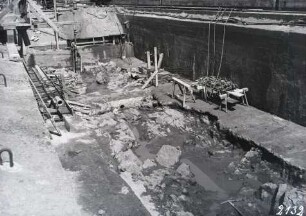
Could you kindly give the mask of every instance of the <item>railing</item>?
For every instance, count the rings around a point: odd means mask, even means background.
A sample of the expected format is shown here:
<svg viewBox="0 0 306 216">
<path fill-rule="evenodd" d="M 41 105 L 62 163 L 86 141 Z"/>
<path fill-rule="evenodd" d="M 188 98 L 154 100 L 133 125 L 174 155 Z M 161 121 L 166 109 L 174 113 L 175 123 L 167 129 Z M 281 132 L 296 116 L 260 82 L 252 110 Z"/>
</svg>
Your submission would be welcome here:
<svg viewBox="0 0 306 216">
<path fill-rule="evenodd" d="M 14 165 L 13 158 L 13 154 L 11 150 L 7 148 L 4 148 L 0 150 L 0 165 L 3 165 L 3 161 L 1 156 L 3 152 L 7 152 L 9 156 L 10 167 L 13 167 Z"/>
<path fill-rule="evenodd" d="M 4 77 L 3 78 L 5 87 L 7 87 L 7 82 L 6 78 L 4 74 L 0 74 L 0 76 Z"/>
</svg>

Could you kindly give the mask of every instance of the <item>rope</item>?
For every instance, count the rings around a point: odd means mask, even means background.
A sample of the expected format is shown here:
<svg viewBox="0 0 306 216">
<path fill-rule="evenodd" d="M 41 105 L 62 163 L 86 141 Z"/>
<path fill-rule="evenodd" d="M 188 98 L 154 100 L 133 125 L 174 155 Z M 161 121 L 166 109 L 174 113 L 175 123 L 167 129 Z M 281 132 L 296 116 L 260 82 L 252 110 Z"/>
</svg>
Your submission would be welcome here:
<svg viewBox="0 0 306 216">
<path fill-rule="evenodd" d="M 207 63 L 207 71 L 206 76 L 210 75 L 209 74 L 210 59 L 210 36 L 211 22 L 209 24 L 208 40 L 208 48 Z"/>
<path fill-rule="evenodd" d="M 208 47 L 207 62 L 207 71 L 206 76 L 210 75 L 209 74 L 209 71 L 210 67 L 209 69 L 210 63 L 210 39 L 211 25 L 212 21 L 211 19 L 209 23 L 208 38 Z M 214 20 L 216 20 L 220 12 L 220 8 L 218 8 L 218 10 Z"/>
<path fill-rule="evenodd" d="M 226 7 L 223 11 L 223 9 L 221 9 L 221 13 L 218 17 L 217 15 L 214 23 L 214 54 L 213 69 L 213 73 L 212 73 L 213 75 L 215 71 L 215 67 L 216 51 L 216 24 L 219 20 L 219 17 L 221 17 L 220 21 L 222 19 L 223 15 L 226 11 L 227 10 Z"/>
<path fill-rule="evenodd" d="M 106 9 L 106 14 L 102 17 L 89 12 L 86 12 L 86 13 L 95 17 L 98 19 L 104 19 L 108 17 L 108 12 Z"/>
<path fill-rule="evenodd" d="M 226 33 L 226 24 L 228 23 L 228 19 L 229 20 L 233 10 L 232 8 L 227 19 L 225 23 L 224 24 L 223 39 L 222 47 L 221 56 L 219 67 L 217 77 L 218 78 L 220 74 L 222 64 L 224 52 L 225 37 Z"/>
</svg>

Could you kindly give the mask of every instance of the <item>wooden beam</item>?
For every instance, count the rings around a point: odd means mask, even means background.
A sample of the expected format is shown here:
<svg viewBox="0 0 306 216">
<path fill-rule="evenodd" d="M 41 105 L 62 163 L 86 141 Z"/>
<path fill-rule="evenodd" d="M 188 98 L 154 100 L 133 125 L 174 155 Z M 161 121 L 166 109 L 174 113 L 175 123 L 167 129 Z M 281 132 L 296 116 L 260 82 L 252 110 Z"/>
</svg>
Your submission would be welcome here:
<svg viewBox="0 0 306 216">
<path fill-rule="evenodd" d="M 159 58 L 157 68 L 160 69 L 161 67 L 161 66 L 163 59 L 164 55 L 162 52 L 159 56 Z"/>
<path fill-rule="evenodd" d="M 147 56 L 147 69 L 150 70 L 151 68 L 151 62 L 150 55 L 150 51 L 148 51 L 146 52 Z"/>
<path fill-rule="evenodd" d="M 58 33 L 62 33 L 65 37 L 65 35 L 61 32 L 60 31 L 54 22 L 47 17 L 44 13 L 33 0 L 27 0 L 27 1 L 31 7 L 36 13 L 41 18 L 45 21 L 46 21 L 49 26 L 56 32 Z"/>
<path fill-rule="evenodd" d="M 150 82 L 157 74 L 159 71 L 158 70 L 154 72 L 151 76 L 145 83 L 142 87 L 142 89 L 146 88 L 146 87 Z"/>
<path fill-rule="evenodd" d="M 174 98 L 175 90 L 175 85 L 177 84 L 180 88 L 183 94 L 183 106 L 184 108 L 186 104 L 185 100 L 186 102 L 186 88 L 189 91 L 192 98 L 195 103 L 195 97 L 194 99 L 193 91 L 190 85 L 179 79 L 174 77 L 172 77 L 173 82 L 174 80 L 174 85 L 173 96 Z M 180 87 L 183 86 L 183 88 Z"/>
<path fill-rule="evenodd" d="M 157 51 L 157 47 L 154 47 L 154 67 L 155 71 L 159 72 L 158 71 L 158 66 Z M 157 88 L 158 85 L 158 73 L 156 73 L 156 81 L 155 84 Z"/>
<path fill-rule="evenodd" d="M 183 81 L 177 78 L 173 77 L 172 76 L 172 80 L 175 81 L 175 82 L 180 84 L 188 88 L 189 89 L 191 89 L 191 86 Z"/>
<path fill-rule="evenodd" d="M 9 60 L 14 61 L 19 61 L 21 59 L 15 43 L 7 43 L 6 46 L 8 51 L 9 59 Z"/>
<path fill-rule="evenodd" d="M 150 77 L 145 83 L 142 87 L 142 89 L 146 88 L 146 87 L 154 77 L 158 74 L 160 66 L 161 66 L 164 54 L 162 52 L 160 55 L 159 62 L 157 64 L 157 70 L 155 71 L 154 72 Z"/>
</svg>

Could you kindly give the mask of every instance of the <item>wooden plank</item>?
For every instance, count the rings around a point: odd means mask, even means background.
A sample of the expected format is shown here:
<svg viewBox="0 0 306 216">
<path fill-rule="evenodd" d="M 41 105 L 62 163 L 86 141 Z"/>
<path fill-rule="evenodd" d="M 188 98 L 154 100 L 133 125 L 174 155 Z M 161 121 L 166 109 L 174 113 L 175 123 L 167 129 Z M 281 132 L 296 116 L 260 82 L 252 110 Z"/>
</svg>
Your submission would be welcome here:
<svg viewBox="0 0 306 216">
<path fill-rule="evenodd" d="M 9 59 L 9 60 L 14 61 L 19 61 L 21 59 L 19 53 L 17 49 L 16 44 L 12 43 L 7 43 L 6 46 L 8 51 Z"/>
<path fill-rule="evenodd" d="M 161 52 L 159 61 L 156 66 L 157 70 L 155 71 L 154 72 L 150 77 L 145 83 L 142 87 L 143 90 L 150 82 L 154 77 L 155 76 L 158 74 L 160 66 L 161 66 L 164 54 L 162 53 Z"/>
<path fill-rule="evenodd" d="M 158 72 L 158 70 L 154 72 L 151 76 L 145 83 L 142 87 L 142 89 L 146 88 L 146 87 L 150 82 L 156 75 Z"/>
<path fill-rule="evenodd" d="M 146 52 L 147 56 L 147 69 L 150 70 L 151 68 L 151 64 L 150 55 L 150 51 L 148 51 Z"/>
<path fill-rule="evenodd" d="M 157 68 L 160 69 L 161 67 L 161 66 L 163 59 L 164 55 L 162 52 L 159 56 L 159 58 Z"/>
<path fill-rule="evenodd" d="M 190 85 L 179 79 L 174 77 L 172 77 L 172 79 L 174 82 L 174 87 L 177 83 L 182 92 L 184 97 L 183 102 L 183 107 L 185 106 L 186 92 L 186 87 L 190 93 L 193 100 L 195 103 L 195 98 L 193 94 L 193 90 Z M 182 90 L 181 86 L 182 84 L 183 88 Z"/>
<path fill-rule="evenodd" d="M 154 67 L 155 71 L 158 71 L 158 66 L 157 51 L 157 47 L 154 47 Z M 156 81 L 155 84 L 157 88 L 158 85 L 158 73 L 156 73 Z"/>
<path fill-rule="evenodd" d="M 191 86 L 183 81 L 177 78 L 173 77 L 172 76 L 172 80 L 186 87 L 191 90 Z"/>
<path fill-rule="evenodd" d="M 74 101 L 66 100 L 66 102 L 72 105 L 75 105 L 88 108 L 92 108 L 90 107 L 92 106 L 84 104 L 80 103 Z"/>
</svg>

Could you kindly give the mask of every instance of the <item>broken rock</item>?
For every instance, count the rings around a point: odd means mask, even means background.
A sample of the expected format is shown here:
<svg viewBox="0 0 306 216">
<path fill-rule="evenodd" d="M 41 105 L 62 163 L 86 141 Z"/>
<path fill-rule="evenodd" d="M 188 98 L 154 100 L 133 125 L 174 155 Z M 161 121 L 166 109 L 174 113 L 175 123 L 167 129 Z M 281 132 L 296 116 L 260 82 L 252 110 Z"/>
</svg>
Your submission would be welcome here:
<svg viewBox="0 0 306 216">
<path fill-rule="evenodd" d="M 109 82 L 109 78 L 107 74 L 107 73 L 104 68 L 101 67 L 101 69 L 96 75 L 96 82 L 99 84 L 107 84 Z"/>
<path fill-rule="evenodd" d="M 181 151 L 181 150 L 175 147 L 168 145 L 163 145 L 157 154 L 156 161 L 161 165 L 165 167 L 169 168 L 174 165 L 178 162 L 182 152 Z"/>
<path fill-rule="evenodd" d="M 189 212 L 181 211 L 179 213 L 178 211 L 176 215 L 179 216 L 193 216 L 193 214 Z"/>
<path fill-rule="evenodd" d="M 305 192 L 302 191 L 296 188 L 292 188 L 292 189 L 286 191 L 284 198 L 283 205 L 287 207 L 294 206 L 305 206 L 306 202 L 305 200 L 306 196 L 305 197 Z"/>
<path fill-rule="evenodd" d="M 156 166 L 156 164 L 153 160 L 149 159 L 148 159 L 144 161 L 143 165 L 143 169 L 146 169 Z"/>
<path fill-rule="evenodd" d="M 261 158 L 261 152 L 259 150 L 252 148 L 251 150 L 246 153 L 244 158 L 248 160 L 252 163 L 260 162 Z"/>
<path fill-rule="evenodd" d="M 269 182 L 267 183 L 266 183 L 262 185 L 261 184 L 261 189 L 266 191 L 272 195 L 274 195 L 276 188 L 277 190 L 277 185 L 273 183 Z"/>
<path fill-rule="evenodd" d="M 192 176 L 192 174 L 190 170 L 190 166 L 184 163 L 183 163 L 177 168 L 176 172 L 177 171 L 182 177 L 187 178 Z"/>
<path fill-rule="evenodd" d="M 127 171 L 131 173 L 140 173 L 142 169 L 142 163 L 140 159 L 134 154 L 132 150 L 128 150 L 124 152 L 120 152 L 117 156 L 117 159 L 120 164 L 118 168 L 123 171 Z"/>
<path fill-rule="evenodd" d="M 166 170 L 164 169 L 157 169 L 159 170 L 155 170 L 148 176 L 146 176 L 144 177 L 145 185 L 146 186 L 150 189 L 153 190 L 158 186 L 162 187 L 161 186 L 162 182 L 165 176 L 169 174 L 170 173 Z"/>
</svg>

